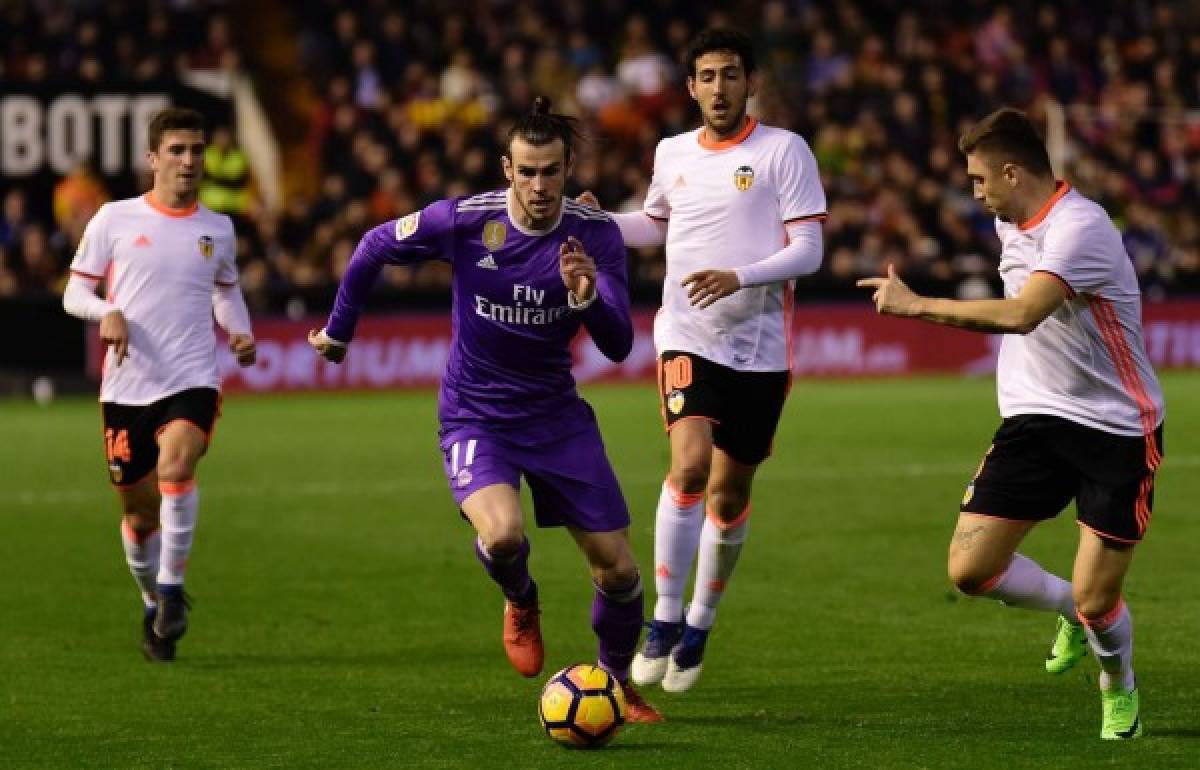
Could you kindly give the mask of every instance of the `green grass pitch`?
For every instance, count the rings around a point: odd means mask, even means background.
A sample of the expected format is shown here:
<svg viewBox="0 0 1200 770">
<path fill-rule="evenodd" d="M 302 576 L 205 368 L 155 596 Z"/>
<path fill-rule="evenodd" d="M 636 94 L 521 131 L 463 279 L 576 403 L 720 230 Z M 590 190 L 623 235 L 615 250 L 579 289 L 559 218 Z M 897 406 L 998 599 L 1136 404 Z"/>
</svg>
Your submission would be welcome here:
<svg viewBox="0 0 1200 770">
<path fill-rule="evenodd" d="M 1196 767 L 1200 757 L 1197 553 L 1200 487 L 1200 374 L 1166 375 L 1169 417 L 1154 520 L 1128 582 L 1147 736 L 1136 743 L 1101 743 L 1094 659 L 1058 679 L 1041 670 L 1054 618 L 956 597 L 944 576 L 944 553 L 960 498 L 997 422 L 992 382 L 954 379 L 796 382 L 772 457 L 759 474 L 750 538 L 720 614 L 698 688 L 681 696 L 645 691 L 668 717 L 662 725 L 628 727 L 609 748 L 588 754 L 557 748 L 539 731 L 535 700 L 541 684 L 511 673 L 500 646 L 501 599 L 471 555 L 471 531 L 457 516 L 444 485 L 436 443 L 433 393 L 230 398 L 200 476 L 202 506 L 188 584 L 197 601 L 175 665 L 143 663 L 137 644 L 139 603 L 120 550 L 115 499 L 107 489 L 95 402 L 67 399 L 43 408 L 23 402 L 0 402 L 0 767 L 349 767 L 859 767 L 863 768 Z M 668 456 L 650 386 L 589 388 L 634 516 L 634 550 L 649 577 L 654 506 Z M 533 531 L 532 569 L 542 588 L 548 674 L 569 663 L 594 659 L 588 573 L 565 532 Z M 1077 534 L 1070 512 L 1036 530 L 1023 550 L 1060 574 L 1068 571 Z"/>
</svg>

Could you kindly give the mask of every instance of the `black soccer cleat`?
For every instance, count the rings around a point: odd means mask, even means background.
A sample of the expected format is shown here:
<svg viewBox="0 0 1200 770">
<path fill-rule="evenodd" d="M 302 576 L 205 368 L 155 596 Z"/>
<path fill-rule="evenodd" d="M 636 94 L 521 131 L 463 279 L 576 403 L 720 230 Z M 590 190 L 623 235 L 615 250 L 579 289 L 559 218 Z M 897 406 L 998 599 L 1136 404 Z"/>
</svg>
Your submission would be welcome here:
<svg viewBox="0 0 1200 770">
<path fill-rule="evenodd" d="M 177 586 L 159 586 L 158 595 L 158 609 L 153 624 L 153 632 L 159 639 L 173 643 L 177 641 L 186 633 L 188 625 L 188 611 L 191 606 L 190 598 L 184 591 L 181 585 Z"/>
<path fill-rule="evenodd" d="M 144 611 L 142 626 L 143 636 L 141 646 L 145 659 L 150 662 L 169 662 L 175 660 L 175 643 L 158 637 L 155 633 L 153 627 L 157 612 L 156 608 L 147 607 Z"/>
</svg>

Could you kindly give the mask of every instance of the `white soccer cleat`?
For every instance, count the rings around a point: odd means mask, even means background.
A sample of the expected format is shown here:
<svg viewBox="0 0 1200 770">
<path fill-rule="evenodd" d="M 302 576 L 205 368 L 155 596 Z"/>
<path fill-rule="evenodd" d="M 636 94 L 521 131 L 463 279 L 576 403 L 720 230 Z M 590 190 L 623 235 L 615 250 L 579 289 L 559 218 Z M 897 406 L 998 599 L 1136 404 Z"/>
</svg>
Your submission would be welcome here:
<svg viewBox="0 0 1200 770">
<path fill-rule="evenodd" d="M 631 677 L 635 684 L 644 686 L 657 683 L 663 680 L 668 668 L 669 655 L 657 657 L 647 657 L 642 652 L 638 652 L 633 659 L 631 670 Z"/>
<path fill-rule="evenodd" d="M 635 684 L 640 685 L 656 684 L 662 680 L 667 670 L 671 652 L 683 634 L 683 622 L 672 623 L 655 620 L 649 623 L 646 641 L 642 649 L 634 657 L 631 669 L 631 677 Z"/>
<path fill-rule="evenodd" d="M 663 690 L 674 693 L 686 691 L 693 687 L 700 677 L 705 646 L 709 632 L 709 629 L 698 629 L 685 624 L 681 640 L 675 647 L 669 657 L 667 668 L 661 682 Z"/>
<path fill-rule="evenodd" d="M 693 687 L 700 677 L 703 666 L 700 662 L 694 666 L 686 668 L 679 667 L 673 658 L 669 660 L 665 674 L 662 678 L 661 683 L 662 689 L 668 692 L 677 693 L 686 691 Z"/>
</svg>

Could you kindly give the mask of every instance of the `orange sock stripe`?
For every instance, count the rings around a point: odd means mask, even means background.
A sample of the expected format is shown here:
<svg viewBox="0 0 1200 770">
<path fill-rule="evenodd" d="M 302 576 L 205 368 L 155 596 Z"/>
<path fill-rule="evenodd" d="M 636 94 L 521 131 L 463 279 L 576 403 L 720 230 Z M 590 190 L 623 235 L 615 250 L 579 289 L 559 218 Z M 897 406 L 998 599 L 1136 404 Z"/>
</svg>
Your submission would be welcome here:
<svg viewBox="0 0 1200 770">
<path fill-rule="evenodd" d="M 1094 630 L 1101 631 L 1105 630 L 1110 627 L 1115 623 L 1125 606 L 1123 596 L 1120 596 L 1115 606 L 1107 613 L 1100 618 L 1092 619 L 1087 618 L 1080 612 L 1076 610 L 1077 617 L 1083 624 Z"/>
<path fill-rule="evenodd" d="M 140 533 L 133 529 L 127 517 L 122 517 L 121 530 L 126 537 L 139 545 L 144 544 L 147 539 L 157 532 L 159 528 L 157 525 L 144 533 Z"/>
<path fill-rule="evenodd" d="M 188 479 L 188 480 L 176 482 L 160 480 L 158 485 L 161 494 L 177 496 L 187 494 L 193 491 L 196 485 L 194 479 Z"/>
<path fill-rule="evenodd" d="M 733 520 L 727 522 L 720 518 L 714 510 L 710 507 L 706 507 L 706 514 L 708 518 L 716 526 L 723 531 L 727 531 L 741 525 L 747 520 L 751 513 L 751 505 L 748 503 L 741 513 Z"/>
<path fill-rule="evenodd" d="M 682 508 L 691 507 L 703 499 L 705 493 L 701 492 L 691 494 L 683 492 L 676 487 L 668 479 L 664 482 L 668 493 L 677 506 Z"/>
<path fill-rule="evenodd" d="M 974 595 L 982 595 L 991 592 L 1001 581 L 1011 565 L 1008 565 L 998 573 L 980 585 Z"/>
</svg>

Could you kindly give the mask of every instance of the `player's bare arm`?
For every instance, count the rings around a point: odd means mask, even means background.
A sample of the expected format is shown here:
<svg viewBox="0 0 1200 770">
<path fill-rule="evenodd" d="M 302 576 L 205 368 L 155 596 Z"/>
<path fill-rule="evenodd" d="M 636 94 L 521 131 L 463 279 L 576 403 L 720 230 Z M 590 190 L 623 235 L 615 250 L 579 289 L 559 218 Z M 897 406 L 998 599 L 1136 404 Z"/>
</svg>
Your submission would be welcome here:
<svg viewBox="0 0 1200 770">
<path fill-rule="evenodd" d="M 742 288 L 741 284 L 735 272 L 731 270 L 701 270 L 693 273 L 684 278 L 680 283 L 687 289 L 690 303 L 695 307 L 703 309 L 708 307 L 720 299 L 734 293 Z"/>
<path fill-rule="evenodd" d="M 857 282 L 858 287 L 875 289 L 873 297 L 878 312 L 887 315 L 916 318 L 940 324 L 984 332 L 1028 334 L 1063 303 L 1065 296 L 1062 284 L 1056 277 L 1043 273 L 1033 273 L 1019 294 L 1013 298 L 982 300 L 959 300 L 924 297 L 912 291 L 898 276 L 893 265 L 888 264 L 887 276 L 862 279 Z"/>
<path fill-rule="evenodd" d="M 594 261 L 587 253 L 579 240 L 572 236 L 560 246 L 560 273 L 565 284 L 578 302 L 583 303 L 590 302 L 595 295 L 596 279 L 596 266 Z"/>
<path fill-rule="evenodd" d="M 99 333 L 102 343 L 113 348 L 116 363 L 119 367 L 129 352 L 129 332 L 127 322 L 121 310 L 112 310 L 101 319 Z"/>
</svg>

